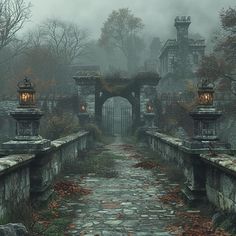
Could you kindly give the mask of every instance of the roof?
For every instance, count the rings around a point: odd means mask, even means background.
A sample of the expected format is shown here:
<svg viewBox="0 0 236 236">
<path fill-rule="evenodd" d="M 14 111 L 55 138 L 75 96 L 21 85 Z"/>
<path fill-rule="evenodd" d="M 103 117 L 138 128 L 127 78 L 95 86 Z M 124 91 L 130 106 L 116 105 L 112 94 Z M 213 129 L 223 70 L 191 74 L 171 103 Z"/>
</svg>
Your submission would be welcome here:
<svg viewBox="0 0 236 236">
<path fill-rule="evenodd" d="M 173 49 L 177 49 L 177 47 L 178 43 L 176 39 L 168 39 L 164 45 L 161 50 L 161 53 L 160 57 L 168 50 Z M 193 40 L 195 39 L 188 39 L 188 43 L 191 48 L 204 48 L 205 46 L 205 40 L 203 39 Z"/>
<path fill-rule="evenodd" d="M 76 68 L 76 73 L 74 77 L 75 78 L 82 77 L 84 78 L 99 77 L 101 76 L 100 67 L 101 66 L 95 65 L 81 65 L 83 66 L 78 66 L 74 67 Z"/>
</svg>

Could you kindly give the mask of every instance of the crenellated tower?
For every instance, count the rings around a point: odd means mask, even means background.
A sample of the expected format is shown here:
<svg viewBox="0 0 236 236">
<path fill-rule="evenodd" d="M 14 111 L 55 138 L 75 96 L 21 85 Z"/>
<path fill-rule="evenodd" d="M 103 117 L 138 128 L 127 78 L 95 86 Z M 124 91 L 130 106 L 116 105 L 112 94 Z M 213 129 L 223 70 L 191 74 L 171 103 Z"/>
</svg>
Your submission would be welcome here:
<svg viewBox="0 0 236 236">
<path fill-rule="evenodd" d="M 191 19 L 189 15 L 188 17 L 186 16 L 179 17 L 178 15 L 175 19 L 175 25 L 177 32 L 177 42 L 182 42 L 187 40 L 188 42 L 188 30 L 191 23 Z"/>
</svg>

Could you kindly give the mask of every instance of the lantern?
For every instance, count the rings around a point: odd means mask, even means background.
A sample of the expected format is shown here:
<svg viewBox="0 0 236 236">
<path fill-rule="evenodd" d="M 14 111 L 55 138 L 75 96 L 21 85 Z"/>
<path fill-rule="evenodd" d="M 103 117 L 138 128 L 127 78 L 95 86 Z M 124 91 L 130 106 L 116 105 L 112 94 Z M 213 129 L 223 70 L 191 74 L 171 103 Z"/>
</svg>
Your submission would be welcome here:
<svg viewBox="0 0 236 236">
<path fill-rule="evenodd" d="M 36 106 L 35 95 L 35 90 L 33 84 L 26 76 L 24 80 L 19 82 L 18 84 L 19 102 L 19 107 L 21 108 L 25 107 L 27 108 L 34 107 Z"/>
<path fill-rule="evenodd" d="M 86 113 L 87 111 L 87 107 L 86 103 L 82 103 L 81 105 L 80 103 L 80 113 Z"/>
<path fill-rule="evenodd" d="M 214 96 L 213 98 L 214 90 L 214 84 L 209 82 L 207 79 L 201 81 L 198 86 L 198 105 L 194 111 L 190 112 L 190 114 L 194 121 L 194 133 L 193 140 L 208 142 L 214 141 L 218 140 L 217 131 L 217 119 L 223 114 L 219 111 L 217 111 L 213 104 Z"/>
<path fill-rule="evenodd" d="M 146 105 L 146 112 L 149 113 L 153 113 L 154 109 L 153 110 L 153 106 L 151 102 L 148 102 Z"/>
<path fill-rule="evenodd" d="M 40 136 L 39 132 L 40 120 L 43 115 L 42 111 L 36 106 L 35 99 L 35 90 L 33 85 L 29 79 L 26 76 L 25 79 L 19 82 L 17 86 L 18 86 L 19 101 L 19 106 L 9 114 L 15 119 L 16 123 L 16 135 L 13 140 L 11 140 L 2 144 L 3 149 L 8 153 L 12 153 L 16 154 L 41 152 L 43 150 L 50 148 L 50 140 L 44 139 Z"/>
<path fill-rule="evenodd" d="M 200 85 L 198 85 L 198 103 L 199 105 L 208 106 L 212 106 L 213 104 L 214 96 L 214 84 L 210 83 L 206 80 L 202 80 Z"/>
</svg>

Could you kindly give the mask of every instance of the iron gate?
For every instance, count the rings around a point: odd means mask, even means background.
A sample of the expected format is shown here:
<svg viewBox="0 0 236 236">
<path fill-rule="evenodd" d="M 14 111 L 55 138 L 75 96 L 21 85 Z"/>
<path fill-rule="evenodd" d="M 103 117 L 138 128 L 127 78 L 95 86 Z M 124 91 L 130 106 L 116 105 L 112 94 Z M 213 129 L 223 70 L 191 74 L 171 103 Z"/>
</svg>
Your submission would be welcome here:
<svg viewBox="0 0 236 236">
<path fill-rule="evenodd" d="M 102 118 L 102 127 L 103 131 L 106 135 L 110 135 L 115 136 L 113 135 L 122 136 L 127 136 L 131 134 L 132 126 L 132 109 L 129 107 L 115 107 L 108 105 L 110 106 L 105 106 L 103 107 Z"/>
</svg>

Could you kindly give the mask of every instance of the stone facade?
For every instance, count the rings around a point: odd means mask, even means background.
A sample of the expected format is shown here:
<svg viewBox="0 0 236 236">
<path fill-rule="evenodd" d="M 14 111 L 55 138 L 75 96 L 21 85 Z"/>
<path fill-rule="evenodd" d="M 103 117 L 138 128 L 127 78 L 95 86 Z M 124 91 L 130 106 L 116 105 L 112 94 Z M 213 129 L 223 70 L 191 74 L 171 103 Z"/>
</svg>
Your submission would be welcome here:
<svg viewBox="0 0 236 236">
<path fill-rule="evenodd" d="M 146 107 L 147 103 L 151 101 L 152 103 L 155 99 L 156 95 L 157 86 L 145 85 L 140 87 L 140 109 L 142 116 L 146 111 Z"/>
<path fill-rule="evenodd" d="M 87 111 L 90 116 L 90 121 L 94 118 L 97 125 L 101 127 L 102 123 L 102 108 L 107 99 L 114 97 L 121 97 L 127 99 L 132 106 L 133 123 L 133 127 L 140 126 L 140 121 L 142 110 L 144 107 L 146 101 L 152 98 L 156 91 L 156 87 L 160 79 L 159 75 L 157 73 L 149 72 L 140 72 L 135 76 L 131 78 L 121 76 L 121 74 L 117 74 L 109 75 L 103 78 L 97 66 L 81 66 L 81 68 L 73 78 L 75 81 L 78 88 L 78 97 L 80 105 L 85 103 L 87 107 Z M 148 96 L 147 97 L 147 93 L 152 94 L 152 97 Z M 142 106 L 142 109 L 139 107 Z"/>
<path fill-rule="evenodd" d="M 21 154 L 23 155 L 13 155 L 2 158 L 0 158 L 0 176 L 1 174 L 0 183 L 0 217 L 2 217 L 8 212 L 8 208 L 17 206 L 17 204 L 23 200 L 28 200 L 30 196 L 30 181 L 29 162 L 33 160 L 34 156 L 32 155 L 27 155 Z"/>
<path fill-rule="evenodd" d="M 200 39 L 196 40 L 189 38 L 188 31 L 189 26 L 191 23 L 190 17 L 181 16 L 183 17 L 176 17 L 175 21 L 175 25 L 177 32 L 177 39 L 168 39 L 161 50 L 160 59 L 160 73 L 161 77 L 165 77 L 171 74 L 176 73 L 178 69 L 184 72 L 188 68 L 193 71 L 195 71 L 199 64 L 201 59 L 204 55 L 205 51 L 205 39 Z"/>
</svg>

